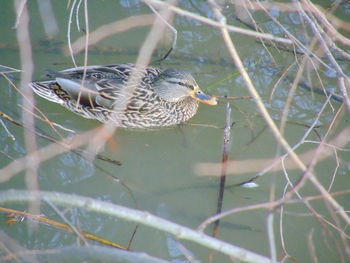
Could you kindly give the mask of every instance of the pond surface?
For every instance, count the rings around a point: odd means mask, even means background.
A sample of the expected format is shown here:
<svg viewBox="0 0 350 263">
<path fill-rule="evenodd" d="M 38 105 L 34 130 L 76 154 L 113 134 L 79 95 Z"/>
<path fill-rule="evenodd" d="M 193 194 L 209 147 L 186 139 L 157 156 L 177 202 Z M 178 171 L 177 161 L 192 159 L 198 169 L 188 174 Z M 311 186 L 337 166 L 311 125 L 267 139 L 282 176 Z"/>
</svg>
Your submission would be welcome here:
<svg viewBox="0 0 350 263">
<path fill-rule="evenodd" d="M 38 173 L 41 190 L 54 191 L 78 194 L 146 211 L 194 229 L 204 220 L 215 213 L 219 186 L 219 180 L 215 177 L 198 176 L 195 170 L 196 164 L 204 162 L 221 162 L 227 100 L 221 100 L 217 106 L 200 105 L 197 115 L 187 123 L 176 127 L 140 131 L 123 129 L 117 129 L 111 142 L 107 144 L 100 154 L 122 162 L 121 167 L 97 160 L 93 163 L 73 153 L 62 154 L 41 164 Z M 214 28 L 182 16 L 175 16 L 173 24 L 178 31 L 178 41 L 175 49 L 166 60 L 155 65 L 164 68 L 179 68 L 189 70 L 205 92 L 219 96 L 248 96 L 248 92 L 228 53 L 219 31 Z M 238 34 L 231 34 L 246 68 L 275 121 L 279 121 L 291 83 L 282 81 L 276 88 L 271 104 L 268 99 L 279 76 L 295 59 L 292 54 L 268 47 L 275 61 L 271 59 L 270 54 L 255 39 Z M 275 139 L 260 116 L 253 100 L 249 99 L 231 100 L 233 126 L 231 132 L 231 160 L 241 160 L 274 158 L 278 149 Z M 35 70 L 33 79 L 43 79 L 45 69 L 59 70 L 73 66 L 70 57 L 63 54 L 62 49 L 66 47 L 69 12 L 67 1 L 52 1 L 59 31 L 51 40 L 46 38 L 36 1 L 29 1 L 30 25 Z M 320 262 L 338 262 L 338 255 L 335 251 L 335 243 L 326 239 L 330 236 L 310 214 L 302 203 L 287 206 L 283 219 L 283 234 L 288 252 L 297 262 L 311 262 L 308 241 L 311 229 Z M 221 223 L 219 231 L 220 239 L 269 257 L 269 247 L 266 226 L 267 210 L 254 210 L 225 217 Z M 251 188 L 233 186 L 254 177 L 259 171 L 227 177 L 223 210 L 270 201 L 272 185 L 276 200 L 282 196 L 286 182 L 282 171 L 266 173 L 255 181 L 259 187 Z M 119 34 L 102 41 L 90 49 L 87 63 L 91 65 L 134 62 L 150 27 L 144 27 Z M 134 229 L 135 224 L 73 208 L 66 213 L 66 218 L 84 230 L 127 247 Z M 299 141 L 307 129 L 304 125 L 311 125 L 327 98 L 298 88 L 294 98 L 284 134 L 291 145 Z M 76 244 L 76 236 L 41 225 L 37 231 L 29 231 L 24 223 L 7 226 L 3 217 L 0 221 L 0 228 L 27 249 L 47 249 Z M 90 32 L 100 26 L 133 15 L 152 13 L 147 6 L 135 0 L 106 1 L 88 1 Z M 190 262 L 180 253 L 174 253 L 173 238 L 162 232 L 142 226 L 137 230 L 131 249 L 174 262 Z M 0 65 L 21 69 L 14 27 L 15 19 L 12 2 L 6 0 L 0 9 L 9 10 L 0 19 Z M 82 118 L 57 105 L 35 96 L 37 107 L 41 109 L 50 120 L 74 131 L 80 133 L 99 126 L 99 122 Z M 7 127 L 16 140 L 12 140 L 0 124 L 0 168 L 25 155 L 23 129 L 5 121 Z M 20 122 L 22 98 L 4 78 L 0 78 L 1 92 L 0 110 Z M 332 186 L 332 191 L 349 190 L 349 152 L 340 152 L 339 157 L 342 162 L 336 172 L 336 178 Z M 329 187 L 337 162 L 333 157 L 319 163 L 315 168 L 320 180 Z M 203 1 L 180 1 L 181 8 L 209 17 L 213 16 L 211 8 Z M 24 172 L 0 185 L 0 189 L 26 189 Z M 181 242 L 200 262 L 207 262 L 208 250 L 189 242 Z M 331 121 L 335 112 L 327 106 L 318 123 L 318 132 L 324 134 L 328 128 L 324 125 Z M 273 14 L 291 28 L 302 30 L 298 20 L 292 15 L 281 14 L 277 12 Z M 274 221 L 278 260 L 282 259 L 283 253 L 279 232 L 279 213 Z M 322 72 L 323 84 L 328 87 L 336 87 L 336 78 L 327 70 Z M 44 204 L 41 211 L 49 218 L 62 221 L 51 207 Z M 321 214 L 330 217 L 323 201 L 313 201 L 312 206 Z M 37 129 L 58 138 L 49 126 L 37 120 Z M 303 196 L 316 195 L 318 191 L 310 184 L 306 184 L 302 190 Z M 224 12 L 229 19 L 228 23 L 243 26 L 233 18 L 233 10 L 229 8 Z M 153 62 L 166 52 L 168 45 L 164 44 L 154 53 Z M 265 29 L 277 34 L 278 28 L 271 23 L 260 21 Z M 349 210 L 349 194 L 336 199 Z M 216 254 L 213 262 L 232 262 L 226 256 Z M 295 182 L 300 176 L 299 170 L 289 170 L 288 175 Z M 72 35 L 73 40 L 84 34 L 77 31 L 74 17 Z M 337 131 L 349 124 L 349 116 L 344 116 Z M 19 84 L 20 74 L 9 74 L 15 85 Z M 297 151 L 303 152 L 316 146 L 308 143 Z M 6 206 L 16 209 L 25 209 L 24 204 L 12 204 Z M 38 138 L 39 148 L 49 144 L 47 140 Z M 81 27 L 84 28 L 83 7 L 79 13 Z M 83 65 L 83 53 L 76 56 L 77 63 Z M 340 107 L 340 103 L 331 101 L 335 111 Z M 317 140 L 317 135 L 314 131 L 308 139 Z M 60 130 L 63 136 L 69 136 L 69 132 Z M 123 184 L 111 178 L 111 174 L 120 180 Z M 210 235 L 213 228 L 209 227 L 206 232 Z"/>
</svg>

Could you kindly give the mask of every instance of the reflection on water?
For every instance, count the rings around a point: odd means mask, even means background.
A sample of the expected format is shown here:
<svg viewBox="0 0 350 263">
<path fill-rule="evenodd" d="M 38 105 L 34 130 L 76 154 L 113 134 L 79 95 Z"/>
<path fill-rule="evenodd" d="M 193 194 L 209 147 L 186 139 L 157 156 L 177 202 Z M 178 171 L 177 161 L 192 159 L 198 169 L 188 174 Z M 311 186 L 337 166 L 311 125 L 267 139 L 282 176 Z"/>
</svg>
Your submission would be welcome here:
<svg viewBox="0 0 350 263">
<path fill-rule="evenodd" d="M 107 144 L 101 154 L 122 162 L 121 167 L 96 160 L 97 169 L 90 161 L 72 153 L 65 153 L 42 164 L 38 170 L 41 189 L 75 193 L 145 210 L 194 228 L 206 218 L 216 212 L 218 179 L 196 176 L 193 167 L 200 162 L 221 162 L 223 131 L 225 120 L 225 103 L 221 102 L 215 107 L 201 105 L 198 114 L 188 123 L 177 127 L 140 131 L 118 129 L 113 137 L 116 149 Z M 218 31 L 188 18 L 176 16 L 174 22 L 179 34 L 176 48 L 167 60 L 158 65 L 164 68 L 171 67 L 187 69 L 193 74 L 204 91 L 221 96 L 239 96 L 248 95 L 241 78 L 230 60 Z M 239 159 L 272 158 L 276 152 L 276 142 L 257 113 L 254 102 L 250 100 L 232 101 L 232 118 L 235 123 L 232 130 L 232 151 L 230 158 Z M 66 1 L 53 1 L 60 32 L 54 39 L 46 41 L 35 1 L 30 1 L 31 28 L 35 68 L 34 79 L 41 79 L 46 68 L 58 70 L 72 66 L 70 58 L 63 55 L 61 50 L 66 43 L 67 25 L 69 12 Z M 266 255 L 269 253 L 265 230 L 266 211 L 242 212 L 224 219 L 219 238 Z M 88 64 L 102 64 L 134 62 L 149 28 L 141 28 L 120 34 L 102 41 L 92 48 L 88 58 Z M 248 71 L 261 95 L 267 99 L 276 80 L 276 68 L 266 50 L 253 39 L 234 34 L 233 37 Z M 117 219 L 105 217 L 79 210 L 67 213 L 68 219 L 77 222 L 81 228 L 126 246 L 135 226 Z M 148 7 L 136 1 L 89 1 L 89 26 L 91 31 L 104 24 L 133 15 L 149 13 Z M 224 209 L 269 201 L 270 183 L 275 182 L 277 198 L 281 195 L 285 182 L 282 172 L 278 172 L 273 176 L 267 174 L 258 180 L 259 187 L 255 189 L 235 188 L 225 192 Z M 309 260 L 305 234 L 312 226 L 317 233 L 321 231 L 312 217 L 296 217 L 294 212 L 306 212 L 304 208 L 296 205 L 292 216 L 285 216 L 284 232 L 287 238 L 291 255 L 297 255 L 301 263 Z M 5 228 L 7 232 L 25 247 L 39 249 L 74 244 L 75 239 L 71 234 L 63 233 L 45 227 L 35 234 L 28 234 L 25 224 Z M 141 226 L 132 245 L 134 249 L 167 259 L 176 258 L 167 246 L 174 241 L 162 233 Z M 53 121 L 78 132 L 83 132 L 98 126 L 98 122 L 84 119 L 69 112 L 60 106 L 36 97 L 37 106 Z M 7 48 L 0 48 L 1 64 L 19 68 L 18 50 L 15 38 L 15 30 L 11 29 L 15 20 L 14 14 L 10 12 L 0 19 L 0 29 L 1 43 Z M 296 96 L 290 115 L 298 123 L 310 124 L 324 101 L 324 97 L 301 91 Z M 0 142 L 2 154 L 0 160 L 1 167 L 11 162 L 11 158 L 18 158 L 25 155 L 22 129 L 6 122 L 7 127 L 17 140 L 12 141 L 0 124 Z M 0 110 L 19 121 L 21 96 L 1 77 L 1 99 Z M 278 120 L 289 90 L 279 87 L 274 94 L 271 113 Z M 181 1 L 181 7 L 210 17 L 213 13 L 204 1 Z M 296 124 L 287 124 L 286 137 L 293 143 L 299 140 L 306 128 Z M 0 185 L 1 189 L 15 188 L 25 189 L 24 177 L 22 173 L 9 181 Z M 294 58 L 288 54 L 272 52 L 280 67 L 288 65 Z M 207 251 L 192 244 L 185 246 L 205 263 Z M 227 184 L 235 184 L 255 176 L 250 174 L 227 178 Z M 328 108 L 325 114 L 319 124 L 327 123 L 334 114 Z M 47 133 L 55 135 L 46 124 L 37 121 L 38 128 Z M 52 210 L 44 205 L 43 214 L 60 220 Z M 326 251 L 317 252 L 330 262 L 334 256 Z M 332 189 L 344 189 L 342 180 L 337 180 Z M 84 34 L 73 26 L 72 39 Z M 325 167 L 319 166 L 318 170 L 333 171 L 326 162 Z M 299 171 L 289 173 L 293 179 L 299 177 Z M 19 74 L 12 74 L 14 81 L 18 85 Z M 39 138 L 38 142 L 41 147 L 49 143 Z M 294 17 L 285 17 L 286 23 L 293 23 Z M 264 25 L 273 31 L 278 29 L 272 24 Z M 2 4 L 12 11 L 12 2 Z M 78 63 L 84 62 L 81 54 L 76 56 Z M 347 173 L 346 167 L 339 167 L 339 173 Z M 227 258 L 219 256 L 220 262 L 229 262 Z M 313 194 L 313 190 L 306 187 L 304 191 Z M 282 254 L 279 244 L 277 254 Z M 133 197 L 124 185 L 131 189 Z M 113 180 L 110 174 L 121 181 Z M 325 245 L 317 243 L 321 248 Z M 229 23 L 236 23 L 233 19 Z"/>
</svg>

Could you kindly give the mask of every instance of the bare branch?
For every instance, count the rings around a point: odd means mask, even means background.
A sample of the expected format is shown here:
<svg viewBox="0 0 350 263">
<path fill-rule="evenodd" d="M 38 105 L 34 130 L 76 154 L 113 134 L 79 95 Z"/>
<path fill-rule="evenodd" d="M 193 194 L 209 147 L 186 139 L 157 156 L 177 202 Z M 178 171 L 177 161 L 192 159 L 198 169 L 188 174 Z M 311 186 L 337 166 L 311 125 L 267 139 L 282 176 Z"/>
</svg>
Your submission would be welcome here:
<svg viewBox="0 0 350 263">
<path fill-rule="evenodd" d="M 153 215 L 147 212 L 116 205 L 109 202 L 100 201 L 95 199 L 69 194 L 54 192 L 40 191 L 40 198 L 58 205 L 69 207 L 78 207 L 86 210 L 95 212 L 124 219 L 132 222 L 136 222 L 159 230 L 173 234 L 176 238 L 186 240 L 192 241 L 205 247 L 210 248 L 244 262 L 267 263 L 271 261 L 269 259 L 256 253 L 244 249 L 216 239 L 187 227 L 176 224 L 162 218 Z M 0 192 L 0 203 L 31 201 L 35 199 L 35 193 L 23 190 L 9 190 Z"/>
</svg>

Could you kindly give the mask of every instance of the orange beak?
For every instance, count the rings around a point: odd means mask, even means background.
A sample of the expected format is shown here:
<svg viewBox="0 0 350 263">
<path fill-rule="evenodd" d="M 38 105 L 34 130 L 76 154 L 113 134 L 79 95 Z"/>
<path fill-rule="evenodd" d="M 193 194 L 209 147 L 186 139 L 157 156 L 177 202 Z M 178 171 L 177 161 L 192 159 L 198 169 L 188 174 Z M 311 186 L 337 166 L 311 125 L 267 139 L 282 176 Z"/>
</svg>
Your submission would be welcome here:
<svg viewBox="0 0 350 263">
<path fill-rule="evenodd" d="M 194 91 L 190 96 L 199 101 L 206 104 L 211 105 L 217 105 L 217 101 L 216 97 L 208 95 L 200 90 L 199 89 L 195 91 Z"/>
</svg>

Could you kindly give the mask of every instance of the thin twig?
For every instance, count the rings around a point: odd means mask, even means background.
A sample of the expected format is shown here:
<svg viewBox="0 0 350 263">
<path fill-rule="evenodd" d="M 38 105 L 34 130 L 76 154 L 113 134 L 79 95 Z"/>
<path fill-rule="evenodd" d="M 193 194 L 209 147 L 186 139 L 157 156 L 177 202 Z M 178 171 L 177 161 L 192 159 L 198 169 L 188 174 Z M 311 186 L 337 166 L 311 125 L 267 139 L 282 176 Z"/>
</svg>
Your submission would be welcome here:
<svg viewBox="0 0 350 263">
<path fill-rule="evenodd" d="M 231 140 L 231 108 L 229 103 L 227 103 L 226 108 L 226 121 L 224 131 L 223 144 L 222 163 L 221 161 L 222 166 L 220 180 L 219 192 L 217 202 L 217 207 L 216 214 L 220 214 L 222 211 L 224 197 L 225 187 L 226 174 L 228 157 L 230 152 Z M 215 220 L 212 235 L 213 237 L 217 237 L 218 235 L 220 220 Z M 214 254 L 210 252 L 209 257 L 209 262 L 212 262 Z"/>
<path fill-rule="evenodd" d="M 26 103 L 22 103 L 25 105 L 21 105 L 22 111 L 27 111 L 27 113 L 33 116 L 36 116 L 31 108 L 33 108 L 42 116 L 44 120 L 43 121 L 47 123 L 60 138 L 64 138 L 63 137 L 57 130 L 51 122 L 41 110 L 34 104 L 34 100 L 32 101 L 31 101 L 25 96 L 24 92 L 17 88 L 15 84 L 10 80 L 6 74 L 0 73 L 9 83 L 23 98 L 31 107 L 29 109 L 25 108 Z M 1 115 L 1 111 L 0 113 Z"/>
<path fill-rule="evenodd" d="M 17 210 L 9 208 L 0 207 L 0 212 L 7 213 L 7 218 L 6 222 L 8 225 L 12 225 L 18 222 L 22 222 L 26 220 L 30 220 L 35 221 L 60 230 L 64 230 L 71 233 L 75 231 L 78 235 L 82 236 L 87 239 L 96 241 L 102 244 L 110 246 L 116 248 L 125 250 L 126 248 L 120 245 L 102 238 L 91 234 L 87 232 L 76 229 L 72 224 L 65 224 L 48 218 L 42 215 L 34 215 L 27 212 Z M 50 203 L 53 205 L 55 204 Z M 1 258 L 0 261 L 1 263 Z"/>
<path fill-rule="evenodd" d="M 66 217 L 56 206 L 56 205 L 51 202 L 52 201 L 46 200 L 45 201 L 59 216 L 71 229 L 80 239 L 81 240 L 83 241 L 84 245 L 88 245 L 87 241 L 81 232 L 81 231 L 78 230 Z"/>
<path fill-rule="evenodd" d="M 269 259 L 256 253 L 230 244 L 219 240 L 189 228 L 169 221 L 146 212 L 117 205 L 112 203 L 81 196 L 56 192 L 40 191 L 40 198 L 50 201 L 55 204 L 70 207 L 78 207 L 86 210 L 100 213 L 120 218 L 154 228 L 166 232 L 173 234 L 178 239 L 188 240 L 217 251 L 232 257 L 243 262 L 266 263 L 270 263 Z M 24 190 L 7 190 L 5 191 L 0 191 L 0 204 L 12 202 L 20 202 L 33 200 L 35 196 L 33 192 Z"/>
<path fill-rule="evenodd" d="M 235 100 L 248 99 L 252 99 L 252 96 L 214 96 L 218 99 L 227 100 Z"/>
<path fill-rule="evenodd" d="M 70 9 L 69 20 L 68 20 L 67 37 L 69 53 L 73 63 L 74 67 L 77 67 L 76 60 L 75 62 L 74 54 L 71 42 L 71 29 L 72 19 L 74 11 L 74 10 L 77 0 L 74 0 Z"/>
<path fill-rule="evenodd" d="M 303 10 L 300 4 L 297 0 L 295 3 L 300 9 L 300 13 L 305 20 L 307 21 L 316 37 L 318 40 L 326 55 L 332 65 L 332 69 L 336 71 L 338 75 L 340 80 L 340 84 L 339 87 L 341 91 L 349 113 L 350 113 L 350 100 L 349 95 L 345 86 L 342 82 L 347 84 L 346 86 L 349 87 L 350 85 L 350 81 L 347 75 L 345 74 L 332 54 L 328 46 L 326 41 L 324 39 L 323 34 L 326 38 L 326 33 L 319 31 L 321 30 L 310 16 Z M 301 2 L 305 3 L 309 1 L 303 0 Z"/>
<path fill-rule="evenodd" d="M 27 127 L 26 127 L 20 122 L 15 120 L 9 116 L 0 111 L 0 118 L 7 119 L 5 120 L 9 121 L 15 125 L 27 129 L 35 134 L 35 135 L 45 139 L 53 143 L 55 143 L 67 148 L 69 150 L 74 153 L 79 154 L 77 155 L 82 156 L 84 155 L 87 159 L 91 160 L 95 157 L 100 160 L 113 164 L 118 165 L 123 165 L 120 161 L 109 158 L 100 154 L 92 153 L 82 149 L 70 149 L 70 145 L 67 143 L 68 139 L 62 137 L 62 141 L 57 140 L 51 136 L 42 132 L 40 132 L 37 130 L 32 130 Z M 77 134 L 73 132 L 74 136 L 78 136 Z M 61 128 L 65 129 L 67 128 L 63 127 Z M 69 138 L 69 139 L 73 139 L 74 137 L 73 138 Z"/>
<path fill-rule="evenodd" d="M 158 0 L 143 0 L 143 1 L 159 8 L 166 8 L 170 11 L 172 11 L 182 16 L 184 16 L 189 17 L 206 24 L 216 27 L 221 28 L 223 25 L 219 22 L 182 9 L 174 6 L 166 2 L 165 2 Z M 244 34 L 248 36 L 274 41 L 281 43 L 290 45 L 293 44 L 293 43 L 294 42 L 289 39 L 277 37 L 271 34 L 261 33 L 258 32 L 245 29 L 230 25 L 224 25 L 224 26 L 227 30 L 231 32 Z"/>
<path fill-rule="evenodd" d="M 243 64 L 233 43 L 226 26 L 226 18 L 222 14 L 218 8 L 214 8 L 214 13 L 221 25 L 221 32 L 226 45 L 230 55 L 235 63 L 238 70 L 242 76 L 244 80 L 248 90 L 253 97 L 256 104 L 266 122 L 269 126 L 278 143 L 283 147 L 296 165 L 303 173 L 305 178 L 310 180 L 314 185 L 318 191 L 320 191 L 334 208 L 339 211 L 341 216 L 347 224 L 350 224 L 350 220 L 349 216 L 345 213 L 344 208 L 333 198 L 329 194 L 326 190 L 318 180 L 312 170 L 309 169 L 304 163 L 301 158 L 297 155 L 289 144 L 279 131 L 276 125 L 272 119 L 265 106 L 260 96 L 254 86 L 248 74 L 243 65 Z M 294 194 L 298 194 L 296 189 L 292 188 Z M 311 206 L 307 208 L 312 209 Z M 319 216 L 316 213 L 315 216 Z"/>
<path fill-rule="evenodd" d="M 322 195 L 318 195 L 314 196 L 309 196 L 303 197 L 303 200 L 297 199 L 291 199 L 287 201 L 283 199 L 250 205 L 245 207 L 239 207 L 231 209 L 229 209 L 221 213 L 206 219 L 200 224 L 197 228 L 198 231 L 202 232 L 211 224 L 217 220 L 232 215 L 236 213 L 245 212 L 260 209 L 271 209 L 277 207 L 282 207 L 281 204 L 299 204 L 303 202 L 305 200 L 309 202 L 310 201 L 319 200 L 324 198 L 324 196 Z M 344 195 L 348 195 L 350 192 L 349 188 L 348 190 L 339 191 L 334 193 L 330 193 L 333 197 L 338 196 Z"/>
<path fill-rule="evenodd" d="M 162 20 L 173 33 L 174 34 L 174 38 L 173 39 L 171 48 L 166 53 L 163 57 L 156 61 L 156 62 L 160 62 L 166 59 L 172 51 L 176 48 L 177 40 L 177 31 L 171 24 L 167 22 L 167 20 L 163 18 L 161 14 L 151 5 L 147 3 L 146 3 L 153 12 Z"/>
<path fill-rule="evenodd" d="M 2 119 L 0 119 L 0 123 L 3 127 L 8 136 L 14 141 L 15 139 L 14 135 L 9 131 Z"/>
<path fill-rule="evenodd" d="M 0 230 L 0 242 L 2 252 L 1 255 L 2 255 L 7 252 L 7 255 L 0 258 L 1 263 L 2 262 L 6 262 L 5 257 L 10 257 L 11 262 L 13 261 L 19 263 L 25 262 L 32 263 L 37 263 L 39 262 L 35 254 L 24 255 L 30 250 L 28 250 L 20 244 L 14 239 L 10 236 L 8 236 L 1 228 Z"/>
<path fill-rule="evenodd" d="M 96 130 L 94 129 L 79 135 L 73 137 L 71 145 L 66 145 L 66 147 L 62 147 L 61 145 L 53 144 L 43 147 L 39 149 L 35 152 L 28 154 L 24 157 L 16 159 L 17 160 L 0 169 L 0 174 L 2 175 L 0 178 L 0 182 L 4 182 L 10 179 L 15 175 L 21 172 L 26 169 L 26 163 L 32 161 L 34 156 L 39 163 L 48 160 L 57 155 L 66 152 L 79 147 L 87 143 L 96 132 Z M 64 144 L 64 141 L 59 142 Z"/>
</svg>

